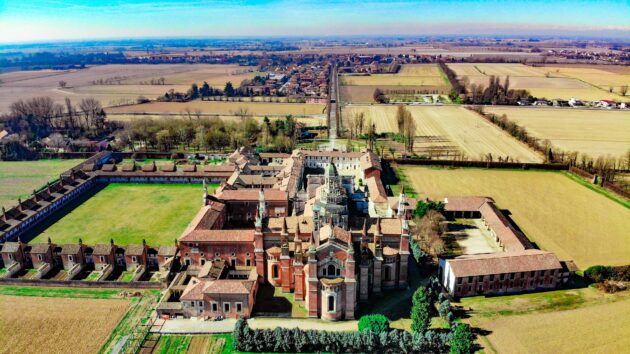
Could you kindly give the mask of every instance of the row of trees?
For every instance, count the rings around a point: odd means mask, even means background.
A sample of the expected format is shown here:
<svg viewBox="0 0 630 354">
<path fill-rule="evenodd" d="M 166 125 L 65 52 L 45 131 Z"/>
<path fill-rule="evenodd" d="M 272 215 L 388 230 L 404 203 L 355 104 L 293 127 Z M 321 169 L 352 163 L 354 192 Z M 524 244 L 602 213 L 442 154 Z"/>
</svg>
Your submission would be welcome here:
<svg viewBox="0 0 630 354">
<path fill-rule="evenodd" d="M 299 130 L 298 124 L 291 116 L 272 122 L 266 117 L 261 125 L 254 119 L 246 115 L 238 121 L 228 122 L 217 117 L 205 117 L 192 115 L 187 118 L 179 118 L 165 117 L 156 119 L 150 118 L 145 118 L 134 120 L 126 124 L 122 130 L 116 133 L 118 148 L 134 150 L 138 148 L 166 151 L 177 149 L 190 150 L 188 149 L 220 151 L 235 149 L 241 146 L 258 142 L 259 146 L 273 151 L 291 151 L 297 141 L 295 139 Z"/>
<path fill-rule="evenodd" d="M 488 88 L 483 86 L 485 85 L 470 84 L 470 90 L 465 96 L 464 103 L 473 104 L 511 105 L 515 105 L 520 99 L 529 99 L 531 96 L 527 90 L 517 89 L 510 89 L 510 77 L 507 75 L 503 84 L 500 83 L 500 77 L 492 75 L 489 78 Z M 468 78 L 466 76 L 460 80 L 462 85 L 468 87 Z"/>
<path fill-rule="evenodd" d="M 399 105 L 397 109 L 396 118 L 397 125 L 398 129 L 398 134 L 399 140 L 403 142 L 405 150 L 408 154 L 413 154 L 413 148 L 415 143 L 416 127 L 416 123 L 410 111 L 403 105 Z"/>
</svg>

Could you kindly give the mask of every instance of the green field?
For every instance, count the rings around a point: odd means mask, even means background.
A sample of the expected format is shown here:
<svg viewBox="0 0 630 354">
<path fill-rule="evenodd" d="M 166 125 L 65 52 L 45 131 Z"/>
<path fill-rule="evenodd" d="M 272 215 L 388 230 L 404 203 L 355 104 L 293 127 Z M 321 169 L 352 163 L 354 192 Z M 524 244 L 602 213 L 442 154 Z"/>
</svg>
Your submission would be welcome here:
<svg viewBox="0 0 630 354">
<path fill-rule="evenodd" d="M 8 209 L 17 204 L 17 198 L 25 199 L 31 194 L 33 190 L 43 186 L 46 182 L 58 178 L 61 173 L 79 164 L 83 160 L 56 160 L 22 161 L 17 162 L 9 161 L 0 161 L 0 205 Z"/>
<path fill-rule="evenodd" d="M 202 189 L 200 185 L 167 185 L 145 184 L 110 184 L 48 228 L 34 239 L 31 243 L 45 242 L 49 236 L 56 244 L 76 243 L 80 237 L 87 244 L 107 243 L 112 238 L 118 245 L 140 244 L 144 238 L 150 246 L 172 245 L 190 222 L 201 206 Z"/>
</svg>

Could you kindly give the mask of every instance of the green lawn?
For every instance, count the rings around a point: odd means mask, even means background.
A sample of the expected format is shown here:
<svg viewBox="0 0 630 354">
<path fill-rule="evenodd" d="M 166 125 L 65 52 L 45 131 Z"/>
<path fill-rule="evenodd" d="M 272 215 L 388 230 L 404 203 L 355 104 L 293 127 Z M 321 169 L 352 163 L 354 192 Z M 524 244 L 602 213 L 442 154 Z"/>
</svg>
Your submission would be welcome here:
<svg viewBox="0 0 630 354">
<path fill-rule="evenodd" d="M 153 353 L 163 354 L 172 353 L 186 353 L 190 344 L 192 337 L 186 335 L 182 336 L 174 335 L 166 335 L 159 338 L 158 344 Z"/>
<path fill-rule="evenodd" d="M 38 287 L 3 286 L 0 286 L 0 295 L 17 296 L 57 297 L 74 298 L 92 298 L 107 299 L 119 297 L 121 290 L 119 289 L 92 289 L 70 288 Z"/>
<path fill-rule="evenodd" d="M 49 236 L 56 244 L 76 243 L 80 237 L 86 244 L 108 243 L 111 238 L 119 245 L 140 244 L 144 238 L 150 246 L 171 245 L 180 235 L 201 207 L 202 189 L 200 185 L 117 184 L 110 184 L 48 228 L 34 239 L 31 243 L 45 242 Z M 211 185 L 210 192 L 215 188 Z"/>
<path fill-rule="evenodd" d="M 6 161 L 0 161 L 0 206 L 4 206 L 7 209 L 17 204 L 17 198 L 25 199 L 31 194 L 33 190 L 42 187 L 47 181 L 51 181 L 58 178 L 59 174 L 79 164 L 82 160 L 73 159 L 67 160 L 53 159 L 55 160 L 23 161 L 18 162 Z"/>
<path fill-rule="evenodd" d="M 99 271 L 93 271 L 83 280 L 88 281 L 96 281 L 98 280 L 102 273 Z"/>
<path fill-rule="evenodd" d="M 134 274 L 133 272 L 126 271 L 122 273 L 118 280 L 118 281 L 125 282 L 130 282 L 133 280 Z"/>
</svg>

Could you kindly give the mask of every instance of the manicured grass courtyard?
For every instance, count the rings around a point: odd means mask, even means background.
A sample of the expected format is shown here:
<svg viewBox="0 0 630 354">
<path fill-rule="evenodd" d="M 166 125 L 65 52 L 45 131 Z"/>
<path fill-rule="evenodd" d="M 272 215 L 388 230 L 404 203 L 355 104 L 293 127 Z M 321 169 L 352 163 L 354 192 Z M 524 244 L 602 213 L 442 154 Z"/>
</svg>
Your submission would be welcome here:
<svg viewBox="0 0 630 354">
<path fill-rule="evenodd" d="M 83 160 L 70 159 L 72 160 L 51 159 L 53 160 L 25 161 L 16 162 L 12 161 L 0 161 L 0 206 L 4 206 L 7 209 L 16 205 L 18 198 L 25 199 L 35 190 L 45 185 L 47 181 L 51 181 L 59 177 L 61 173 L 80 163 Z"/>
<path fill-rule="evenodd" d="M 49 236 L 56 244 L 75 243 L 81 238 L 87 244 L 108 243 L 111 238 L 119 245 L 140 244 L 144 238 L 149 245 L 156 246 L 173 244 L 193 218 L 201 206 L 202 192 L 202 185 L 119 184 L 110 184 L 49 227 L 35 238 L 31 243 L 45 242 Z M 215 186 L 210 186 L 209 190 L 211 193 Z"/>
</svg>

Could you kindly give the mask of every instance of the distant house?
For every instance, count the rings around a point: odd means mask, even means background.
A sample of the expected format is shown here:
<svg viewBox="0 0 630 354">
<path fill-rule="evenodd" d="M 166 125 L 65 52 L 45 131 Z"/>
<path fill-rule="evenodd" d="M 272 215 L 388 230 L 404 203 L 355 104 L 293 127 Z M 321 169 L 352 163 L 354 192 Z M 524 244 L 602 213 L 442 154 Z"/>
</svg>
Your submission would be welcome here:
<svg viewBox="0 0 630 354">
<path fill-rule="evenodd" d="M 116 245 L 114 243 L 111 239 L 109 244 L 98 244 L 93 247 L 93 251 L 92 256 L 93 261 L 95 270 L 101 270 L 109 265 L 114 266 L 116 265 L 115 258 Z"/>
<path fill-rule="evenodd" d="M 135 271 L 139 266 L 147 267 L 147 248 L 146 243 L 143 239 L 143 243 L 140 245 L 129 245 L 125 247 L 125 262 L 127 271 Z"/>
<path fill-rule="evenodd" d="M 15 264 L 19 264 L 21 268 L 29 267 L 31 262 L 27 255 L 29 246 L 23 243 L 19 240 L 16 242 L 5 242 L 0 252 L 2 256 L 3 263 L 6 268 L 9 268 Z"/>
<path fill-rule="evenodd" d="M 615 101 L 607 100 L 601 100 L 597 103 L 597 107 L 608 108 L 616 108 L 617 104 Z"/>
</svg>

